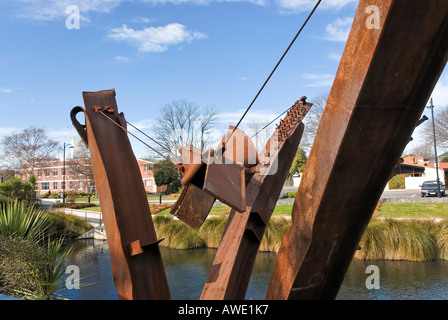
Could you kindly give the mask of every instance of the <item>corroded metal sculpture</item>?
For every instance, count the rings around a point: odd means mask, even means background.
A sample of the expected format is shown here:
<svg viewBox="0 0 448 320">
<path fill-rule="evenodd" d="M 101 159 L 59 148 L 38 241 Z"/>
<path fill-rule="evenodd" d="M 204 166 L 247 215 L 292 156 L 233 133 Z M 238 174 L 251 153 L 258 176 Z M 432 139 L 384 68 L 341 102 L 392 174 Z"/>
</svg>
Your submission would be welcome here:
<svg viewBox="0 0 448 320">
<path fill-rule="evenodd" d="M 363 233 L 385 186 L 423 112 L 426 103 L 448 59 L 448 0 L 360 0 L 352 28 L 302 179 L 292 211 L 292 225 L 282 241 L 267 293 L 266 299 L 331 299 L 335 298 Z M 248 157 L 253 147 L 244 133 L 231 128 L 217 149 L 204 151 L 182 146 L 182 161 L 177 165 L 183 176 L 184 190 L 172 212 L 192 227 L 198 228 L 206 218 L 214 202 L 218 199 L 232 207 L 228 222 L 202 294 L 201 299 L 244 299 L 256 253 L 303 131 L 302 119 L 310 107 L 303 99 L 295 104 L 277 130 L 274 138 L 259 155 Z M 170 299 L 170 294 L 154 228 L 139 171 L 125 131 L 126 123 L 118 113 L 113 90 L 84 94 L 85 109 L 76 106 L 71 113 L 74 126 L 90 149 L 93 169 L 102 208 L 111 255 L 112 271 L 120 299 Z M 75 116 L 83 111 L 87 124 L 81 125 Z M 230 148 L 232 135 L 243 138 Z M 229 159 L 229 163 L 217 164 L 218 159 Z M 242 150 L 243 160 L 235 161 Z M 272 149 L 272 142 L 277 143 L 277 148 Z"/>
<path fill-rule="evenodd" d="M 331 299 L 335 298 L 363 233 L 392 171 L 406 146 L 448 58 L 448 1 L 390 0 L 361 0 L 355 18 L 352 29 L 307 162 L 292 212 L 292 226 L 287 232 L 281 244 L 267 294 L 267 299 Z M 378 28 L 366 24 L 371 14 L 370 9 L 377 10 Z"/>
</svg>

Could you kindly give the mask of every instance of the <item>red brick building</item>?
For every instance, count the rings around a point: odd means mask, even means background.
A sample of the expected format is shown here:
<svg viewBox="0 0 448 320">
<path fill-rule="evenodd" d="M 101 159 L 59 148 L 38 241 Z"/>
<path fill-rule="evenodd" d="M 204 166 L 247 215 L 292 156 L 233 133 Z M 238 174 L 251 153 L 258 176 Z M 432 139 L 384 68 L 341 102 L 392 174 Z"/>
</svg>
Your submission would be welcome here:
<svg viewBox="0 0 448 320">
<path fill-rule="evenodd" d="M 65 173 L 64 170 L 64 165 L 63 161 L 52 161 L 41 163 L 33 170 L 36 177 L 36 190 L 38 194 L 53 193 L 58 193 L 63 191 L 65 181 L 65 192 L 73 191 L 90 193 L 95 191 L 95 185 L 89 159 L 73 160 L 65 160 Z M 157 192 L 157 187 L 155 184 L 153 172 L 153 163 L 145 160 L 137 159 L 146 192 Z M 28 180 L 31 172 L 25 168 L 21 172 L 21 179 Z"/>
</svg>

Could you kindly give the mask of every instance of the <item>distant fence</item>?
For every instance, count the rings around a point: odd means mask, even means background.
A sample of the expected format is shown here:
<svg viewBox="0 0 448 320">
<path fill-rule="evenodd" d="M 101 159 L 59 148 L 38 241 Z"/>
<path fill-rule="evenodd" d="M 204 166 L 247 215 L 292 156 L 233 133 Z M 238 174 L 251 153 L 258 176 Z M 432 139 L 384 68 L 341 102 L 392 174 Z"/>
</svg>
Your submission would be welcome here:
<svg viewBox="0 0 448 320">
<path fill-rule="evenodd" d="M 384 203 L 425 203 L 444 202 L 448 202 L 448 197 L 440 197 L 442 198 L 434 197 L 415 197 L 413 198 L 381 198 L 380 201 Z"/>
<path fill-rule="evenodd" d="M 102 213 L 98 212 L 83 210 L 67 208 L 54 208 L 54 210 L 61 211 L 65 212 L 67 214 L 71 214 L 84 219 L 85 221 L 90 223 L 94 225 L 99 225 L 99 226 L 103 225 L 103 220 Z"/>
</svg>

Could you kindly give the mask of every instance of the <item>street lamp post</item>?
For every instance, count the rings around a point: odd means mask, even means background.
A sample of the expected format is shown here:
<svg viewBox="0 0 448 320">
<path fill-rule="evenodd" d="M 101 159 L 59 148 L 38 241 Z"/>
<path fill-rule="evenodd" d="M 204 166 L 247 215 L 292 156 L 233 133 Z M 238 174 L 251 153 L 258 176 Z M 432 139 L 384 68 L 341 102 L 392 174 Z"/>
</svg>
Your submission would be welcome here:
<svg viewBox="0 0 448 320">
<path fill-rule="evenodd" d="M 70 148 L 75 148 L 70 144 L 68 144 L 64 143 L 63 150 L 63 168 L 62 175 L 63 177 L 62 192 L 63 203 L 65 203 L 65 199 L 66 181 L 65 177 L 66 175 L 66 165 L 65 167 L 66 160 L 65 153 L 66 147 L 70 146 Z"/>
<path fill-rule="evenodd" d="M 436 166 L 437 182 L 437 195 L 439 198 L 441 197 L 440 188 L 439 169 L 436 142 L 435 124 L 434 115 L 434 110 L 433 112 L 434 107 L 433 103 L 433 99 L 431 97 L 430 101 L 430 105 L 426 107 L 431 109 L 433 128 L 433 134 L 434 144 L 435 162 Z"/>
</svg>

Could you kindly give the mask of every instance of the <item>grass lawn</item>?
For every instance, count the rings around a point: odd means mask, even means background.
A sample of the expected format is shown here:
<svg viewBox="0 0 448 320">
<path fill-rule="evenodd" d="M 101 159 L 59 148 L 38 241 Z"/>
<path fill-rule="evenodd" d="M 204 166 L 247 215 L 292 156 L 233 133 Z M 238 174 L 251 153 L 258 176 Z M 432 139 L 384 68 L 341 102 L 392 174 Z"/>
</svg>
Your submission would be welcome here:
<svg viewBox="0 0 448 320">
<path fill-rule="evenodd" d="M 277 215 L 290 216 L 291 214 L 293 205 L 291 204 L 285 204 L 281 205 L 277 205 L 274 210 L 273 213 L 273 215 Z"/>
<path fill-rule="evenodd" d="M 379 209 L 381 217 L 396 218 L 448 218 L 448 203 L 382 203 Z"/>
<path fill-rule="evenodd" d="M 391 218 L 448 218 L 448 203 L 382 203 L 379 209 L 380 213 L 380 217 Z M 283 204 L 281 205 L 277 205 L 272 215 L 279 216 L 290 216 L 293 204 Z M 210 212 L 210 215 L 215 215 L 226 214 L 230 211 L 230 207 L 224 205 L 219 206 L 213 206 Z M 81 210 L 100 212 L 102 208 L 98 207 L 88 207 Z M 170 208 L 159 211 L 157 215 L 163 215 L 170 214 Z"/>
<path fill-rule="evenodd" d="M 80 210 L 91 211 L 97 212 L 101 212 L 101 207 L 99 206 L 95 207 L 88 207 L 80 209 Z"/>
<path fill-rule="evenodd" d="M 291 213 L 292 208 L 292 204 L 290 205 L 277 205 L 273 213 L 273 215 L 288 215 L 288 217 Z M 213 215 L 228 214 L 230 210 L 230 207 L 225 205 L 220 205 L 218 206 L 213 206 L 210 212 L 210 215 Z M 90 211 L 100 212 L 102 208 L 98 207 L 90 207 L 81 209 L 81 210 Z M 170 208 L 168 208 L 156 213 L 159 215 L 163 215 L 170 214 Z"/>
</svg>

